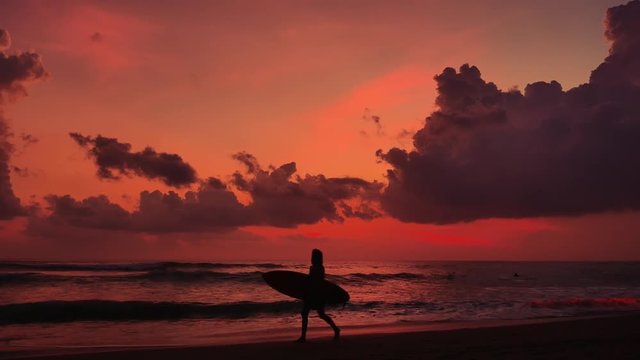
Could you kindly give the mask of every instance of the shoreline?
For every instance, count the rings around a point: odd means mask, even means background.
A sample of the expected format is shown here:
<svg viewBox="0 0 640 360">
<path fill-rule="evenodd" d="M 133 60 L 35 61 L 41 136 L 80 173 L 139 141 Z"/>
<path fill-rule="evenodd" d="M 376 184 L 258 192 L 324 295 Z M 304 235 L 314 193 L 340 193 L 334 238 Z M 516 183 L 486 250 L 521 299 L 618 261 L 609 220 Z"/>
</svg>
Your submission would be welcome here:
<svg viewBox="0 0 640 360">
<path fill-rule="evenodd" d="M 312 359 L 338 358 L 343 359 L 361 358 L 378 359 L 403 358 L 440 358 L 444 359 L 483 358 L 512 358 L 517 359 L 550 358 L 636 358 L 640 352 L 640 312 L 601 316 L 573 318 L 553 318 L 518 320 L 498 320 L 463 322 L 380 325 L 345 328 L 340 342 L 332 342 L 330 330 L 310 329 L 307 344 L 297 344 L 293 342 L 299 329 L 285 331 L 268 337 L 237 338 L 238 342 L 203 345 L 70 347 L 47 349 L 15 349 L 0 352 L 0 359 L 25 359 L 92 360 L 117 358 L 126 360 L 153 357 L 158 360 L 185 357 L 191 359 L 209 358 L 224 359 L 297 359 L 301 358 Z"/>
</svg>

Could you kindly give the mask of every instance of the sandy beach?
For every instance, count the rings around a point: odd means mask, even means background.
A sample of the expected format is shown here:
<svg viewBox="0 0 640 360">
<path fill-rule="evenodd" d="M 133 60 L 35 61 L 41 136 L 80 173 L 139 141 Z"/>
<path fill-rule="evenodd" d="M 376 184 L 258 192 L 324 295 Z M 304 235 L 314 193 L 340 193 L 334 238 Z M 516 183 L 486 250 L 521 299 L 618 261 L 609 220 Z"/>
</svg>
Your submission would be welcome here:
<svg viewBox="0 0 640 360">
<path fill-rule="evenodd" d="M 8 352 L 0 353 L 1 358 L 56 359 L 60 360 L 137 359 L 269 359 L 637 359 L 640 354 L 640 314 L 629 315 L 499 326 L 430 331 L 420 331 L 384 333 L 350 335 L 347 331 L 339 342 L 332 341 L 329 337 L 313 338 L 304 344 L 286 341 L 247 344 L 183 347 L 105 350 L 101 349 L 89 349 L 77 350 L 73 353 L 57 352 Z"/>
</svg>

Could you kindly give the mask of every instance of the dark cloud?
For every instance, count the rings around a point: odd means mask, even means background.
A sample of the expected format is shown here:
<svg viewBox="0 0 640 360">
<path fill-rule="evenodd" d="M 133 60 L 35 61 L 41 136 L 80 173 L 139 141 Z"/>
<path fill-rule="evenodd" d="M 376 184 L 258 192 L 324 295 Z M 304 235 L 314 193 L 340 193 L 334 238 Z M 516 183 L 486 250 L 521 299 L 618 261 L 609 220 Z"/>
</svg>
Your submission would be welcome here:
<svg viewBox="0 0 640 360">
<path fill-rule="evenodd" d="M 406 129 L 401 129 L 401 130 L 396 137 L 398 138 L 396 139 L 403 140 L 408 138 L 412 138 L 414 134 L 414 132 Z"/>
<path fill-rule="evenodd" d="M 213 177 L 210 177 L 203 181 L 205 185 L 213 189 L 224 190 L 228 189 L 227 188 L 226 184 L 221 180 L 217 178 Z"/>
<path fill-rule="evenodd" d="M 46 78 L 49 74 L 45 71 L 40 54 L 32 52 L 20 52 L 8 54 L 3 51 L 11 44 L 8 32 L 0 29 L 0 103 L 4 102 L 6 97 L 13 99 L 17 97 L 26 95 L 26 91 L 24 87 L 25 83 Z"/>
<path fill-rule="evenodd" d="M 403 129 L 396 135 L 395 139 L 400 146 L 405 147 L 409 145 L 416 131 L 414 130 Z"/>
<path fill-rule="evenodd" d="M 119 179 L 123 175 L 127 176 L 133 174 L 150 179 L 158 179 L 167 185 L 175 187 L 188 186 L 198 181 L 194 168 L 186 162 L 177 154 L 161 153 L 156 152 L 153 148 L 147 147 L 143 150 L 138 152 L 131 152 L 131 144 L 119 142 L 116 138 L 110 138 L 99 135 L 94 138 L 76 133 L 69 133 L 70 137 L 79 145 L 87 149 L 87 153 L 95 162 L 98 167 L 97 176 L 102 179 Z"/>
<path fill-rule="evenodd" d="M 12 144 L 13 149 L 12 150 L 14 156 L 20 156 L 31 146 L 38 143 L 39 139 L 30 134 L 22 133 L 18 136 L 15 136 L 15 134 L 10 134 L 10 137 L 17 138 L 17 141 L 14 141 Z"/>
<path fill-rule="evenodd" d="M 9 130 L 0 111 L 0 220 L 10 219 L 16 216 L 24 215 L 25 212 L 20 203 L 20 201 L 14 194 L 10 177 L 10 167 L 9 162 L 13 148 L 12 144 L 8 141 L 9 137 Z"/>
<path fill-rule="evenodd" d="M 20 136 L 20 137 L 22 141 L 25 145 L 26 146 L 37 143 L 39 140 L 34 136 L 30 134 L 22 133 Z"/>
<path fill-rule="evenodd" d="M 95 32 L 88 38 L 92 41 L 90 42 L 98 43 L 102 42 L 104 40 L 104 36 L 103 34 L 99 32 Z"/>
<path fill-rule="evenodd" d="M 183 197 L 174 192 L 163 193 L 159 191 L 145 191 L 140 194 L 138 208 L 133 211 L 128 211 L 111 201 L 105 196 L 90 197 L 82 200 L 76 200 L 69 195 L 59 196 L 53 195 L 46 197 L 48 215 L 44 216 L 47 226 L 43 226 L 42 215 L 34 216 L 31 222 L 32 232 L 39 232 L 35 229 L 48 228 L 48 224 L 63 225 L 85 228 L 157 233 L 184 232 L 225 231 L 250 223 L 251 216 L 246 208 L 240 203 L 232 192 L 205 185 L 196 191 L 188 191 Z"/>
<path fill-rule="evenodd" d="M 41 80 L 47 77 L 40 55 L 32 52 L 16 52 L 8 55 L 4 51 L 11 46 L 11 39 L 9 34 L 6 30 L 0 29 L 0 219 L 8 219 L 25 214 L 25 209 L 21 206 L 20 201 L 14 194 L 10 177 L 11 166 L 9 163 L 15 146 L 10 142 L 12 134 L 6 120 L 3 115 L 2 106 L 7 100 L 13 100 L 26 95 L 25 84 L 32 81 Z"/>
<path fill-rule="evenodd" d="M 365 108 L 364 113 L 362 117 L 363 120 L 374 124 L 376 131 L 376 135 L 379 136 L 383 136 L 384 134 L 383 130 L 380 116 L 371 114 L 371 110 L 369 108 Z"/>
<path fill-rule="evenodd" d="M 0 30 L 0 51 L 3 51 L 7 49 L 11 46 L 11 39 L 10 35 L 7 30 L 1 29 Z"/>
<path fill-rule="evenodd" d="M 232 158 L 238 161 L 244 165 L 248 174 L 255 174 L 256 172 L 261 171 L 260 166 L 255 156 L 251 154 L 244 152 L 240 152 L 233 155 L 232 154 Z"/>
<path fill-rule="evenodd" d="M 139 209 L 132 213 L 133 226 L 134 230 L 153 232 L 184 232 L 227 231 L 242 226 L 252 224 L 254 215 L 242 204 L 238 201 L 234 193 L 207 185 L 203 185 L 198 191 L 187 192 L 183 198 L 173 192 L 164 194 L 158 191 L 141 193 Z"/>
<path fill-rule="evenodd" d="M 187 192 L 182 196 L 174 192 L 147 191 L 141 192 L 137 209 L 127 211 L 104 196 L 90 197 L 83 200 L 77 200 L 68 195 L 60 196 L 53 195 L 46 197 L 48 214 L 34 214 L 30 222 L 31 232 L 41 234 L 44 229 L 50 229 L 50 225 L 156 233 L 185 232 L 221 232 L 251 225 L 264 225 L 280 227 L 294 227 L 301 224 L 310 224 L 322 221 L 341 221 L 346 217 L 356 217 L 368 220 L 382 215 L 371 205 L 378 196 L 382 185 L 357 178 L 327 178 L 322 175 L 294 176 L 296 169 L 295 163 L 289 163 L 276 168 L 263 169 L 253 155 L 239 152 L 234 157 L 245 165 L 246 169 L 243 173 L 237 172 L 233 175 L 232 183 L 240 191 L 248 193 L 251 197 L 251 204 L 243 205 L 223 181 L 212 177 L 200 182 L 199 190 Z"/>
<path fill-rule="evenodd" d="M 627 4 L 608 9 L 605 21 L 606 27 L 605 36 L 611 43 L 609 55 L 602 64 L 593 71 L 591 78 L 591 83 L 607 83 L 616 84 L 629 82 L 640 87 L 640 68 L 638 65 L 640 61 L 640 21 L 640 1 L 632 1 Z"/>
<path fill-rule="evenodd" d="M 294 162 L 288 163 L 276 168 L 262 169 L 253 155 L 245 153 L 238 153 L 234 157 L 245 165 L 247 170 L 245 175 L 237 172 L 233 175 L 232 182 L 238 189 L 251 194 L 252 202 L 249 207 L 256 216 L 257 224 L 285 227 L 292 227 L 302 224 L 312 224 L 324 220 L 332 222 L 341 222 L 346 217 L 360 217 L 361 213 L 351 212 L 341 212 L 336 204 L 351 200 L 368 204 L 369 200 L 377 196 L 382 185 L 376 182 L 371 183 L 358 178 L 328 178 L 323 175 L 316 175 L 294 176 L 297 170 Z M 370 214 L 375 217 L 373 210 Z"/>
<path fill-rule="evenodd" d="M 21 167 L 13 165 L 11 168 L 12 173 L 16 174 L 17 176 L 25 178 L 28 177 L 33 176 L 37 176 L 37 173 L 26 167 Z"/>
<path fill-rule="evenodd" d="M 342 201 L 339 205 L 341 209 L 344 216 L 350 218 L 358 218 L 364 220 L 372 220 L 382 216 L 382 213 L 376 209 L 369 203 L 360 203 L 355 206 L 350 205 Z"/>
<path fill-rule="evenodd" d="M 436 103 L 439 109 L 431 114 L 413 138 L 414 149 L 410 151 L 394 148 L 386 152 L 378 151 L 378 156 L 393 167 L 388 172 L 389 185 L 382 196 L 382 206 L 391 215 L 404 221 L 427 223 L 449 223 L 496 217 L 510 218 L 580 214 L 640 208 L 640 168 L 636 164 L 640 150 L 640 34 L 640 1 L 634 1 L 607 11 L 607 38 L 612 42 L 609 57 L 593 72 L 589 83 L 564 91 L 557 81 L 528 84 L 523 94 L 517 90 L 501 91 L 493 83 L 485 81 L 476 67 L 465 65 L 457 71 L 449 67 L 435 77 L 438 93 Z"/>
<path fill-rule="evenodd" d="M 50 195 L 45 198 L 48 208 L 51 212 L 49 219 L 52 223 L 69 225 L 79 227 L 99 229 L 127 229 L 131 227 L 131 223 L 130 214 L 119 205 L 112 203 L 105 195 L 90 197 L 80 201 L 76 200 L 69 195 L 60 196 Z"/>
</svg>

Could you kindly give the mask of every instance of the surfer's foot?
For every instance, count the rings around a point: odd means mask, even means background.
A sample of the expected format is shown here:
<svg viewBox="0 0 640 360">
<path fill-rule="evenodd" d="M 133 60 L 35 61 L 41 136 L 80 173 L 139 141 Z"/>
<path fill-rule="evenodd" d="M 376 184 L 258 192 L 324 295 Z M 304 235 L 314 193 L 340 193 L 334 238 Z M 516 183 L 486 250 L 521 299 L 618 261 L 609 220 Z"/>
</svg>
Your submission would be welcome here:
<svg viewBox="0 0 640 360">
<path fill-rule="evenodd" d="M 340 337 L 340 330 L 341 332 L 340 328 L 337 328 L 333 331 L 335 332 L 333 340 L 335 341 L 339 341 Z"/>
<path fill-rule="evenodd" d="M 307 340 L 303 337 L 298 338 L 295 342 L 298 343 L 303 343 Z"/>
</svg>

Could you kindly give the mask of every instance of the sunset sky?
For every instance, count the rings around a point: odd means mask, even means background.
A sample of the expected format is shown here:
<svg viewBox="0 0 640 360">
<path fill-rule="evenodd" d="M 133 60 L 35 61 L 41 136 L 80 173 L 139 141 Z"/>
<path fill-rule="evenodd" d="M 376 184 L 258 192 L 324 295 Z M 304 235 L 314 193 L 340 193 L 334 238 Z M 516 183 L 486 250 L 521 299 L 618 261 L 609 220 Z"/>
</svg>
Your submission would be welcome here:
<svg viewBox="0 0 640 360">
<path fill-rule="evenodd" d="M 638 260 L 640 256 L 640 69 L 640 1 L 626 3 L 618 0 L 510 1 L 64 1 L 1 1 L 0 10 L 0 259 L 103 260 L 111 261 L 173 259 L 206 260 L 257 259 L 304 259 L 314 246 L 324 250 L 326 259 L 479 260 Z"/>
</svg>

